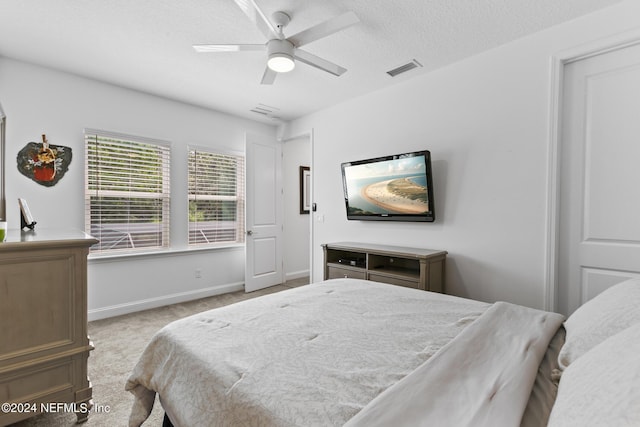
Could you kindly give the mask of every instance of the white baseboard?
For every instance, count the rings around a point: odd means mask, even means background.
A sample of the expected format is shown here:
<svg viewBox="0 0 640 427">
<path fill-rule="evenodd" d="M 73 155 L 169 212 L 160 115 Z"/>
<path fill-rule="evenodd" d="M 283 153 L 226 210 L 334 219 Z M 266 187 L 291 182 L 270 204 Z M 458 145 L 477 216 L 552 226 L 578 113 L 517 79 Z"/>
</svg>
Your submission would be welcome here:
<svg viewBox="0 0 640 427">
<path fill-rule="evenodd" d="M 308 277 L 310 273 L 309 270 L 305 270 L 301 271 L 285 273 L 285 281 L 290 280 L 298 279 L 299 278 Z"/>
<path fill-rule="evenodd" d="M 164 306 L 198 299 L 237 291 L 244 289 L 244 283 L 242 282 L 210 287 L 187 292 L 173 294 L 121 304 L 93 309 L 88 310 L 88 321 L 98 320 L 136 312 Z"/>
</svg>

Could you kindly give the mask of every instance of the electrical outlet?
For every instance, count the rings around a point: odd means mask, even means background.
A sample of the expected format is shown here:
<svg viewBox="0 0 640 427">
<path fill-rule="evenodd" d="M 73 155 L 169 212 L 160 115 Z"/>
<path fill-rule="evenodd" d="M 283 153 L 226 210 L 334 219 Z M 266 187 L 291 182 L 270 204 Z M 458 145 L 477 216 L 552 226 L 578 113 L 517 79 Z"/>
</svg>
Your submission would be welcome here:
<svg viewBox="0 0 640 427">
<path fill-rule="evenodd" d="M 195 278 L 198 278 L 196 279 L 202 278 L 202 270 L 201 268 L 197 268 L 195 271 Z"/>
</svg>

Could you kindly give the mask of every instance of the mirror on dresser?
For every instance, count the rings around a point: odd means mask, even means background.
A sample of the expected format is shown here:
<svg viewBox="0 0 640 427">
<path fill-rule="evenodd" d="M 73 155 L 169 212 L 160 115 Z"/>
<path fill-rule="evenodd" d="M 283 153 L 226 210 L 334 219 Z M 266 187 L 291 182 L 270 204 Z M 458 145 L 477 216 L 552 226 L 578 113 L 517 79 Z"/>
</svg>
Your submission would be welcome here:
<svg viewBox="0 0 640 427">
<path fill-rule="evenodd" d="M 5 129 L 7 121 L 7 117 L 2 109 L 2 104 L 0 104 L 0 220 L 7 219 L 5 210 L 4 189 L 4 141 Z"/>
<path fill-rule="evenodd" d="M 4 165 L 5 151 L 5 139 L 6 117 L 2 108 L 2 106 L 0 103 L 0 220 L 6 220 L 5 203 L 5 169 Z"/>
</svg>

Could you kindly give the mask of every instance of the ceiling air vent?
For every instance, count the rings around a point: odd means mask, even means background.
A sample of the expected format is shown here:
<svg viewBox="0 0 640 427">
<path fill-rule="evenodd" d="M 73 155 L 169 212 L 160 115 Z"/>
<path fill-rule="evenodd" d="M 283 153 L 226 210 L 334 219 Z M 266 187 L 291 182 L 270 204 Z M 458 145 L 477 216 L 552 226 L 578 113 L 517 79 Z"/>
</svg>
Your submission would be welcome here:
<svg viewBox="0 0 640 427">
<path fill-rule="evenodd" d="M 274 120 L 280 120 L 279 113 L 280 109 L 276 107 L 270 106 L 260 103 L 255 107 L 250 110 L 250 111 L 257 114 L 267 117 Z"/>
<path fill-rule="evenodd" d="M 270 106 L 260 103 L 255 107 L 250 110 L 250 111 L 261 115 L 276 119 L 278 118 L 277 114 L 279 110 L 277 107 Z"/>
<path fill-rule="evenodd" d="M 422 67 L 422 63 L 421 65 L 417 60 L 414 59 L 407 63 L 389 71 L 386 73 L 392 77 L 393 77 L 418 67 Z"/>
</svg>

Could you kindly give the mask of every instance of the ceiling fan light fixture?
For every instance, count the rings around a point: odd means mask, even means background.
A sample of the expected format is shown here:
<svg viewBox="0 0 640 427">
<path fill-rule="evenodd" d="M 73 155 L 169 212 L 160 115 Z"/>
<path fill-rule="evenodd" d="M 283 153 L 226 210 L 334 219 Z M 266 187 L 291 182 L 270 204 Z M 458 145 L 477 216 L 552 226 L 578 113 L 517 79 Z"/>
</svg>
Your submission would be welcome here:
<svg viewBox="0 0 640 427">
<path fill-rule="evenodd" d="M 267 47 L 268 55 L 267 66 L 272 70 L 279 73 L 288 72 L 295 68 L 295 63 L 293 53 L 294 48 L 292 43 L 287 40 L 274 39 L 269 41 Z"/>
<path fill-rule="evenodd" d="M 267 64 L 270 69 L 276 72 L 281 73 L 288 72 L 292 71 L 295 67 L 295 63 L 292 57 L 284 53 L 275 53 L 270 55 Z"/>
<path fill-rule="evenodd" d="M 247 44 L 225 45 L 216 44 L 194 45 L 194 49 L 199 52 L 251 51 L 264 51 L 266 46 L 266 64 L 260 84 L 271 86 L 279 73 L 291 72 L 296 66 L 296 62 L 300 62 L 336 76 L 340 76 L 348 70 L 340 66 L 301 49 L 300 47 L 345 29 L 360 22 L 357 16 L 351 10 L 340 15 L 310 27 L 287 38 L 283 32 L 291 20 L 291 16 L 285 12 L 281 11 L 274 12 L 270 21 L 254 0 L 234 0 L 247 17 L 253 22 L 267 39 L 266 44 Z"/>
</svg>

